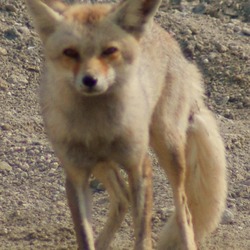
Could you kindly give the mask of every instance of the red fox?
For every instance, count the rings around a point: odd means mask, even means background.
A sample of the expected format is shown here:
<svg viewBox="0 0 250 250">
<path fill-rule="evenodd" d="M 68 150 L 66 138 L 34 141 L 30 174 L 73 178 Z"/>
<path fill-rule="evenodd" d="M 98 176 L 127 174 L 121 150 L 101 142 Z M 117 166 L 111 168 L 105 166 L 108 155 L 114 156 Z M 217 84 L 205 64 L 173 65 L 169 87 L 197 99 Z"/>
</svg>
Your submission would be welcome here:
<svg viewBox="0 0 250 250">
<path fill-rule="evenodd" d="M 204 104 L 202 78 L 196 66 L 185 59 L 176 41 L 152 20 L 161 2 L 160 0 L 125 0 L 113 5 L 103 4 L 76 4 L 69 6 L 57 1 L 26 0 L 30 12 L 33 17 L 36 28 L 43 43 L 46 62 L 46 70 L 41 84 L 40 99 L 45 126 L 49 138 L 66 174 L 66 187 L 68 201 L 74 223 L 79 249 L 92 250 L 97 249 L 101 250 L 108 249 L 114 235 L 122 221 L 129 205 L 131 206 L 135 237 L 134 250 L 152 250 L 151 233 L 152 187 L 151 164 L 147 156 L 149 146 L 153 147 L 161 166 L 165 171 L 172 188 L 175 207 L 175 212 L 166 224 L 158 243 L 158 250 L 195 250 L 199 241 L 216 228 L 224 209 L 226 197 L 226 165 L 224 147 L 214 117 Z M 88 181 L 91 173 L 105 185 L 110 196 L 111 207 L 109 216 L 103 230 L 94 242 L 90 218 L 90 195 L 88 191 Z M 124 169 L 128 176 L 128 185 L 120 174 L 120 168 Z"/>
</svg>

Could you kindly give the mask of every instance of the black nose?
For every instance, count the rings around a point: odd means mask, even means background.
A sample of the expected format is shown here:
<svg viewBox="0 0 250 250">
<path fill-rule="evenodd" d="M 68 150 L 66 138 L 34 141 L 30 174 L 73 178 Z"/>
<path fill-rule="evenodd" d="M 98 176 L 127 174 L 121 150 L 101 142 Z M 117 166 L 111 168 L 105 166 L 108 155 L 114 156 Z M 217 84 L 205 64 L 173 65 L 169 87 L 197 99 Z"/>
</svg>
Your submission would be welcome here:
<svg viewBox="0 0 250 250">
<path fill-rule="evenodd" d="M 92 76 L 91 75 L 87 75 L 83 77 L 82 81 L 84 85 L 90 88 L 94 87 L 96 85 L 98 80 Z"/>
</svg>

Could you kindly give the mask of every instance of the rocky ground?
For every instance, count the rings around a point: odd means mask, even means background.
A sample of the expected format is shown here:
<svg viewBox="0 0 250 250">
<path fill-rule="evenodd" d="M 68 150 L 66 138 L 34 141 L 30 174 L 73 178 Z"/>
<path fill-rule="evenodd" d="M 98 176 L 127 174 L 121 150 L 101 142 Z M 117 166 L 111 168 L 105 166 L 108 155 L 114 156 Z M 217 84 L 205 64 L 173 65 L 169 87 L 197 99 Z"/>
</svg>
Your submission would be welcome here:
<svg viewBox="0 0 250 250">
<path fill-rule="evenodd" d="M 64 174 L 45 136 L 37 98 L 38 86 L 41 71 L 42 55 L 41 45 L 26 11 L 23 1 L 5 0 L 0 0 L 0 246 L 0 250 L 31 249 L 76 249 L 76 243 L 69 212 L 65 199 Z M 245 250 L 250 249 L 250 223 L 249 218 L 250 204 L 249 200 L 250 186 L 250 44 L 249 1 L 240 0 L 212 1 L 194 1 L 182 1 L 182 5 L 177 5 L 170 7 L 164 0 L 155 20 L 174 35 L 181 45 L 186 56 L 191 60 L 195 60 L 204 74 L 207 99 L 208 106 L 216 113 L 225 143 L 228 163 L 228 189 L 227 208 L 219 228 L 201 245 L 201 249 L 226 249 Z M 157 234 L 173 210 L 171 191 L 163 174 L 159 168 L 156 159 L 152 155 L 154 164 L 154 187 L 153 240 L 157 242 Z M 108 207 L 108 198 L 106 193 L 100 185 L 93 189 L 94 196 L 93 213 L 94 232 L 98 232 L 105 221 Z M 114 241 L 114 249 L 131 249 L 133 240 L 130 217 L 128 215 Z"/>
</svg>

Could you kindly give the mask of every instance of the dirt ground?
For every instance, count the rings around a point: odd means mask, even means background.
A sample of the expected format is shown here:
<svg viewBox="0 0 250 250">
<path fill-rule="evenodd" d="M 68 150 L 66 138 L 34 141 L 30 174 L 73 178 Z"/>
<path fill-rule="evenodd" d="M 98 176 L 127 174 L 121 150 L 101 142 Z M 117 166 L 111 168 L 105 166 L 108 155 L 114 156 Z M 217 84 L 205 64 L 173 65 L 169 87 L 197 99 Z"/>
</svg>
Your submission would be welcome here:
<svg viewBox="0 0 250 250">
<path fill-rule="evenodd" d="M 0 246 L 0 250 L 31 249 L 76 249 L 76 243 L 72 224 L 65 197 L 64 174 L 46 138 L 40 114 L 37 95 L 42 63 L 42 54 L 41 45 L 26 11 L 23 1 L 7 0 L 0 0 Z M 203 3 L 182 1 L 182 5 L 170 7 L 165 0 L 156 16 L 156 21 L 169 31 L 180 43 L 186 56 L 191 60 L 195 60 L 204 75 L 207 99 L 207 104 L 215 113 L 221 128 L 221 133 L 225 142 L 228 164 L 228 190 L 227 207 L 219 227 L 207 240 L 201 244 L 200 249 L 226 249 L 245 250 L 250 249 L 250 163 L 250 33 L 249 14 L 250 2 L 242 0 L 229 0 L 225 1 L 203 1 Z M 152 154 L 154 166 L 154 200 L 153 223 L 153 241 L 157 242 L 157 235 L 173 210 L 172 194 L 165 177 L 158 166 L 157 161 Z M 94 199 L 93 206 L 93 223 L 94 231 L 98 232 L 105 221 L 109 203 L 107 195 L 99 184 L 93 188 Z M 114 241 L 114 249 L 127 250 L 132 248 L 133 238 L 131 219 L 128 215 Z"/>
</svg>

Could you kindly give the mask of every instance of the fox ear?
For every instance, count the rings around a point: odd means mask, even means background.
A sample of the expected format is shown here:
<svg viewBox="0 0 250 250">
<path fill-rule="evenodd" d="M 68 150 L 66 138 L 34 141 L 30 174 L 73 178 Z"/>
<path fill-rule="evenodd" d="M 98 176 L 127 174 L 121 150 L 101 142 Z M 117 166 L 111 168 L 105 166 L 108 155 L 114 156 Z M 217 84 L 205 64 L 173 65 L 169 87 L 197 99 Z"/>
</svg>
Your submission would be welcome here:
<svg viewBox="0 0 250 250">
<path fill-rule="evenodd" d="M 49 35 L 54 32 L 57 24 L 62 20 L 62 16 L 56 11 L 44 3 L 43 1 L 39 0 L 26 0 L 26 3 L 29 11 L 34 21 L 35 26 L 43 42 L 44 42 Z"/>
<path fill-rule="evenodd" d="M 116 8 L 114 13 L 111 15 L 113 16 L 116 23 L 124 29 L 129 32 L 135 35 L 136 37 L 140 38 L 148 22 L 153 19 L 153 17 L 155 14 L 161 2 L 161 0 L 123 0 Z"/>
</svg>

